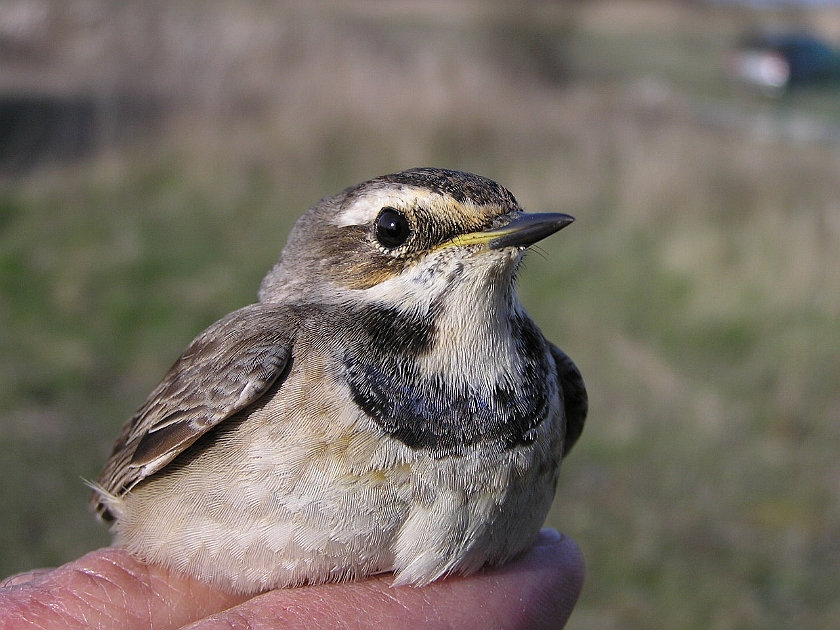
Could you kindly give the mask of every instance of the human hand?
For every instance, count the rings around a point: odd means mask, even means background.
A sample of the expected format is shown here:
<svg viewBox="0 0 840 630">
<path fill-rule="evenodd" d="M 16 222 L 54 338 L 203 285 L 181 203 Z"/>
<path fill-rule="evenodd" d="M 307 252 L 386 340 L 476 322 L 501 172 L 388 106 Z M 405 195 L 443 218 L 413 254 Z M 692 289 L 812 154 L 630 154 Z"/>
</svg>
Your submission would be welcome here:
<svg viewBox="0 0 840 630">
<path fill-rule="evenodd" d="M 584 561 L 575 542 L 551 530 L 544 530 L 533 547 L 523 556 L 506 565 L 466 577 L 454 576 L 422 588 L 408 587 L 390 588 L 391 575 L 377 576 L 357 582 L 275 590 L 252 597 L 233 595 L 196 580 L 155 566 L 145 565 L 120 548 L 103 548 L 56 569 L 35 571 L 14 576 L 0 583 L 0 630 L 87 628 L 130 630 L 137 628 L 160 630 L 185 627 L 215 630 L 238 628 L 407 628 L 445 627 L 462 628 L 563 628 L 583 587 Z"/>
</svg>

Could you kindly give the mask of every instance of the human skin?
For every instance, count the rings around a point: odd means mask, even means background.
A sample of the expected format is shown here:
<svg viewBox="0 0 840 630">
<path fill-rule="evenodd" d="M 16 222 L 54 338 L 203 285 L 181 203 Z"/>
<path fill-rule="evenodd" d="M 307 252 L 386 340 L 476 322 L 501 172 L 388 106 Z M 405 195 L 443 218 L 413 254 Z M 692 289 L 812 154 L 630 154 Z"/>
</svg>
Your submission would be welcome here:
<svg viewBox="0 0 840 630">
<path fill-rule="evenodd" d="M 147 629 L 199 628 L 203 630 L 258 629 L 415 628 L 547 629 L 564 627 L 583 587 L 584 561 L 576 542 L 552 530 L 543 530 L 534 546 L 523 556 L 503 566 L 466 577 L 454 576 L 422 588 L 410 587 L 392 588 L 390 575 L 374 576 L 363 581 L 276 590 L 251 597 L 230 594 L 193 578 L 144 564 L 120 548 L 102 548 L 56 569 L 35 571 L 14 576 L 0 583 L 0 629 Z"/>
</svg>

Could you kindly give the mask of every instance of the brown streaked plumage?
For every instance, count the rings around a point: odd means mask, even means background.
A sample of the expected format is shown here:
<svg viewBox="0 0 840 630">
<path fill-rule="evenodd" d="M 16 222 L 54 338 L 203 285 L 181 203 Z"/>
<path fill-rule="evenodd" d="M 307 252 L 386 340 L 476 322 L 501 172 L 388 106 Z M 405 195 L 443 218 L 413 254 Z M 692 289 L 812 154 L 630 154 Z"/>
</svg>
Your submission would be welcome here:
<svg viewBox="0 0 840 630">
<path fill-rule="evenodd" d="M 278 262 L 262 282 L 258 303 L 242 308 L 212 325 L 194 340 L 123 430 L 95 489 L 92 504 L 112 525 L 117 541 L 139 556 L 246 594 L 283 586 L 354 578 L 385 571 L 395 572 L 395 584 L 425 584 L 450 573 L 467 573 L 508 560 L 530 546 L 551 503 L 561 460 L 580 435 L 587 411 L 586 389 L 575 364 L 545 339 L 517 299 L 513 275 L 526 247 L 572 222 L 566 214 L 527 215 L 508 190 L 480 176 L 439 169 L 415 169 L 370 180 L 316 204 L 298 221 Z"/>
</svg>

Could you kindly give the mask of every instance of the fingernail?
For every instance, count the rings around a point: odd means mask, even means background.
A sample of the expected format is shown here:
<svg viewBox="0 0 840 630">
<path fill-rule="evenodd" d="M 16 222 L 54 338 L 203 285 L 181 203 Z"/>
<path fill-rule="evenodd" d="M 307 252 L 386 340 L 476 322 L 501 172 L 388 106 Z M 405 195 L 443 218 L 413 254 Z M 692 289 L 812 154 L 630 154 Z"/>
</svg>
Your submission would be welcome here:
<svg viewBox="0 0 840 630">
<path fill-rule="evenodd" d="M 537 543 L 555 543 L 560 541 L 563 536 L 559 532 L 559 531 L 553 528 L 543 528 L 540 532 L 540 536 Z"/>
</svg>

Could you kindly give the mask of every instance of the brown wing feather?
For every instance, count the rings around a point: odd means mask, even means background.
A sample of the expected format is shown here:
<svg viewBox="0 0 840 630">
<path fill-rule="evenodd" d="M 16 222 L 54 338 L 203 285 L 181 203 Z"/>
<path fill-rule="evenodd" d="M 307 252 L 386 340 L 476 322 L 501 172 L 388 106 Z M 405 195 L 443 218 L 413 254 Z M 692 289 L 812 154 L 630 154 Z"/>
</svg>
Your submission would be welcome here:
<svg viewBox="0 0 840 630">
<path fill-rule="evenodd" d="M 162 469 L 209 430 L 259 399 L 283 373 L 289 361 L 295 324 L 293 317 L 288 309 L 257 304 L 246 307 L 228 315 L 209 327 L 190 344 L 146 401 L 124 427 L 98 482 L 99 487 L 112 495 L 118 496 L 128 491 L 140 481 Z M 107 507 L 102 503 L 100 491 L 91 499 L 95 509 L 107 517 Z"/>
<path fill-rule="evenodd" d="M 579 438 L 583 430 L 588 410 L 588 396 L 582 376 L 574 362 L 561 350 L 550 343 L 552 355 L 556 364 L 558 377 L 562 388 L 564 400 L 566 421 L 563 456 L 567 454 Z"/>
</svg>

